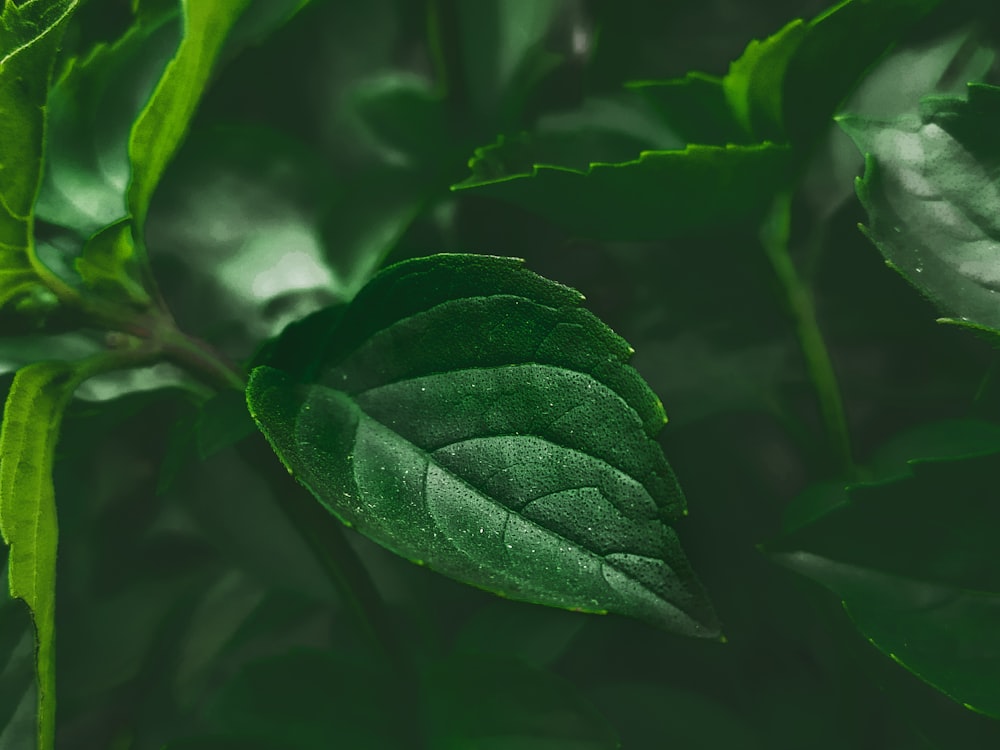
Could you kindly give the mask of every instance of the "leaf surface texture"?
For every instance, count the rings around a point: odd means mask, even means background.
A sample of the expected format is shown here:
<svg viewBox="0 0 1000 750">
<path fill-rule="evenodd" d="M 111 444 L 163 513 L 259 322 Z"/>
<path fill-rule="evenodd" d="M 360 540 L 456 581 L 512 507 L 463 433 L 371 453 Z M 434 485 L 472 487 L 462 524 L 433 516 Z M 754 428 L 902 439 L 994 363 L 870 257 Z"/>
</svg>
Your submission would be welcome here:
<svg viewBox="0 0 1000 750">
<path fill-rule="evenodd" d="M 404 262 L 382 272 L 357 296 L 328 335 L 316 383 L 300 384 L 281 371 L 264 365 L 253 372 L 247 394 L 251 414 L 293 475 L 340 519 L 396 553 L 459 580 L 508 597 L 570 609 L 626 614 L 685 635 L 717 636 L 718 624 L 669 524 L 684 514 L 686 502 L 655 438 L 665 421 L 662 405 L 627 361 L 631 347 L 580 305 L 580 294 L 525 270 L 518 260 L 480 256 L 446 255 Z"/>
</svg>

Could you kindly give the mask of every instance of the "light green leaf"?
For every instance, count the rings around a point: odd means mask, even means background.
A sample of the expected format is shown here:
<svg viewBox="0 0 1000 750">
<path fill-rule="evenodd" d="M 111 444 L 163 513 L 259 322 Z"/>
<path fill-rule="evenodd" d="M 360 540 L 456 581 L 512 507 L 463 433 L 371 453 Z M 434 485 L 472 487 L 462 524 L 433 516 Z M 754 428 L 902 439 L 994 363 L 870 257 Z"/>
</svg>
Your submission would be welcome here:
<svg viewBox="0 0 1000 750">
<path fill-rule="evenodd" d="M 135 232 L 141 233 L 152 196 L 165 170 L 185 136 L 200 99 L 209 81 L 213 66 L 230 29 L 251 0 L 220 0 L 211 3 L 183 0 L 184 31 L 182 40 L 175 56 L 168 65 L 153 94 L 134 125 L 129 144 L 129 156 L 133 169 L 128 194 L 128 207 L 134 221 Z"/>
<path fill-rule="evenodd" d="M 726 76 L 723 80 L 723 90 L 733 113 L 746 132 L 760 139 L 783 140 L 782 101 L 783 80 L 788 62 L 807 35 L 807 26 L 799 19 L 790 22 L 778 32 L 763 41 L 752 40 L 741 57 L 732 63 Z"/>
<path fill-rule="evenodd" d="M 42 174 L 45 110 L 52 67 L 66 23 L 77 5 L 75 0 L 36 0 L 25 4 L 5 3 L 0 14 L 0 308 L 27 299 L 29 304 L 44 289 L 33 269 L 32 211 Z"/>
<path fill-rule="evenodd" d="M 144 309 L 153 303 L 138 277 L 139 273 L 135 263 L 135 246 L 132 233 L 132 222 L 128 219 L 124 219 L 109 226 L 89 239 L 85 245 L 82 254 L 75 260 L 75 266 L 85 285 L 107 299 L 114 299 L 139 309 Z"/>
<path fill-rule="evenodd" d="M 265 365 L 254 370 L 247 392 L 249 410 L 289 470 L 337 517 L 395 553 L 459 580 L 511 598 L 575 610 L 625 614 L 683 635 L 717 637 L 716 618 L 669 525 L 685 513 L 684 498 L 655 438 L 665 421 L 661 404 L 636 371 L 626 364 L 631 347 L 580 305 L 580 294 L 526 271 L 516 259 L 443 254 L 401 263 L 381 273 L 356 297 L 324 341 L 314 342 L 321 371 L 319 383 L 298 386 L 288 375 Z"/>
<path fill-rule="evenodd" d="M 869 66 L 939 4 L 941 0 L 844 0 L 807 22 L 797 18 L 765 40 L 751 42 L 741 57 L 733 62 L 723 82 L 726 97 L 734 115 L 747 131 L 760 139 L 787 141 L 806 148 L 827 126 L 837 106 L 857 84 Z"/>
<path fill-rule="evenodd" d="M 4 116 L 0 119 L 0 163 L 4 177 L 0 191 L 0 218 L 6 228 L 13 222 L 22 226 L 28 220 L 38 187 L 42 160 L 42 144 L 45 121 L 43 108 L 46 102 L 52 66 L 65 25 L 76 6 L 75 0 L 38 0 L 25 4 L 5 3 L 0 20 L 0 107 Z"/>
<path fill-rule="evenodd" d="M 764 140 L 790 143 L 805 149 L 826 129 L 838 105 L 862 79 L 869 66 L 939 4 L 941 0 L 845 0 L 807 22 L 797 18 L 766 39 L 751 41 L 739 58 L 732 62 L 725 78 L 718 79 L 699 72 L 689 72 L 685 78 L 629 83 L 657 103 L 664 118 L 691 142 L 719 144 Z"/>
<path fill-rule="evenodd" d="M 70 60 L 49 94 L 45 173 L 36 205 L 36 217 L 66 230 L 62 255 L 73 260 L 86 288 L 106 299 L 112 299 L 126 307 L 145 308 L 151 304 L 129 223 L 126 195 L 132 169 L 129 159 L 129 132 L 177 46 L 179 37 L 179 6 L 146 13 L 114 42 L 96 44 L 84 57 Z"/>
<path fill-rule="evenodd" d="M 865 232 L 882 253 L 886 261 L 949 316 L 964 324 L 1000 330 L 1000 185 L 996 177 L 1000 159 L 994 135 L 1000 125 L 1000 88 L 970 83 L 968 100 L 945 96 L 924 98 L 920 115 L 904 115 L 889 122 L 848 116 L 839 121 L 866 157 L 865 176 L 856 183 L 858 195 L 870 218 Z"/>
<path fill-rule="evenodd" d="M 49 96 L 45 171 L 36 206 L 36 216 L 46 222 L 70 229 L 81 241 L 127 216 L 126 194 L 131 173 L 128 148 L 131 129 L 177 47 L 180 35 L 179 7 L 171 14 L 158 13 L 151 19 L 135 24 L 113 42 L 96 44 L 83 58 L 72 59 L 53 86 Z"/>
<path fill-rule="evenodd" d="M 35 214 L 48 222 L 74 229 L 83 239 L 127 216 L 126 196 L 132 168 L 129 158 L 129 141 L 134 122 L 146 106 L 167 64 L 175 57 L 182 33 L 181 4 L 175 1 L 135 4 L 136 21 L 116 40 L 97 44 L 82 57 L 71 60 L 50 91 L 46 172 Z M 299 12 L 310 0 L 255 0 L 226 39 L 225 55 L 231 55 L 247 44 L 255 43 Z M 219 3 L 201 3 L 206 10 Z"/>
<path fill-rule="evenodd" d="M 25 600 L 32 614 L 37 648 L 39 750 L 49 750 L 54 747 L 55 711 L 55 584 L 58 535 L 52 469 L 62 414 L 78 382 L 72 364 L 56 362 L 31 364 L 17 372 L 8 395 L 0 435 L 0 531 L 10 550 L 8 577 L 11 596 Z"/>
<path fill-rule="evenodd" d="M 633 161 L 614 163 L 593 163 L 585 170 L 538 164 L 514 174 L 497 173 L 497 165 L 504 165 L 503 150 L 508 142 L 502 136 L 497 144 L 478 150 L 470 163 L 474 176 L 452 187 L 502 199 L 539 214 L 573 232 L 600 239 L 633 240 L 656 240 L 710 228 L 736 226 L 760 216 L 768 207 L 776 190 L 786 183 L 791 172 L 790 149 L 773 144 L 713 146 L 693 145 L 673 151 L 644 151 Z"/>
</svg>

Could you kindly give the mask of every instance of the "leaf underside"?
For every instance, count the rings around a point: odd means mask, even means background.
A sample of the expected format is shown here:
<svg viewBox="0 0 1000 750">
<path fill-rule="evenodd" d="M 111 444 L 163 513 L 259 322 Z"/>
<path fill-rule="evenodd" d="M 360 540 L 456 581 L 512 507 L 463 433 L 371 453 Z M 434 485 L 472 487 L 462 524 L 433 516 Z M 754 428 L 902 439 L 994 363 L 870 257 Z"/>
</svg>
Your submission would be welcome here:
<svg viewBox="0 0 1000 750">
<path fill-rule="evenodd" d="M 662 406 L 627 360 L 632 349 L 580 304 L 580 294 L 528 272 L 514 259 L 445 254 L 398 264 L 376 277 L 348 307 L 329 337 L 319 381 L 301 385 L 279 370 L 264 365 L 253 372 L 246 396 L 251 413 L 291 473 L 340 519 L 396 553 L 456 579 L 508 597 L 570 609 L 626 614 L 678 633 L 707 637 L 718 635 L 716 618 L 669 525 L 684 513 L 684 498 L 654 437 L 665 421 Z"/>
</svg>

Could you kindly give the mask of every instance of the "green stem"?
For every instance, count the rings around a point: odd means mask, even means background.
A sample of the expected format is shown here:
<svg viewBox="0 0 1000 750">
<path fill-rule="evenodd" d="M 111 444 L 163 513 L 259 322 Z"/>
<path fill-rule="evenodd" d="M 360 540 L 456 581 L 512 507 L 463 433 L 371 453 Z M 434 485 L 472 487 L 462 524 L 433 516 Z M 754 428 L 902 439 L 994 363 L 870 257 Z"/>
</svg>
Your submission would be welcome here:
<svg viewBox="0 0 1000 750">
<path fill-rule="evenodd" d="M 222 390 L 235 389 L 241 391 L 245 390 L 247 379 L 244 369 L 229 360 L 205 342 L 182 332 L 169 319 L 154 327 L 154 337 L 166 358 L 205 380 L 210 384 Z"/>
<path fill-rule="evenodd" d="M 793 320 L 796 334 L 817 399 L 830 446 L 839 470 L 847 477 L 853 477 L 856 472 L 847 422 L 838 383 L 824 338 L 818 323 L 814 304 L 810 290 L 798 274 L 789 252 L 791 196 L 788 191 L 777 196 L 771 212 L 761 229 L 760 238 L 778 282 L 785 294 L 789 313 Z"/>
<path fill-rule="evenodd" d="M 65 307 L 82 308 L 82 296 L 78 290 L 65 281 L 40 260 L 33 244 L 28 247 L 27 256 L 31 266 L 37 276 Z M 33 228 L 28 231 L 33 235 Z"/>
</svg>

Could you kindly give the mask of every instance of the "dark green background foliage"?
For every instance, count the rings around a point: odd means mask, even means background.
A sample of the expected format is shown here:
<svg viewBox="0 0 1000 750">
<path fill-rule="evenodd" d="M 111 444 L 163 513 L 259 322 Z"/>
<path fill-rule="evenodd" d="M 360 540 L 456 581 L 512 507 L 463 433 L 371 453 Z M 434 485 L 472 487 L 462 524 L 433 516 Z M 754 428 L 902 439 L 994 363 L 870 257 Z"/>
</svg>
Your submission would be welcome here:
<svg viewBox="0 0 1000 750">
<path fill-rule="evenodd" d="M 16 523 L 13 499 L 42 502 L 60 398 L 68 402 L 53 459 L 59 533 L 55 615 L 56 747 L 131 750 L 420 750 L 979 748 L 1000 746 L 1000 360 L 1000 16 L 981 0 L 849 0 L 831 9 L 818 0 L 370 0 L 225 0 L 231 31 L 184 40 L 219 52 L 206 70 L 166 68 L 183 36 L 181 1 L 82 0 L 56 36 L 11 54 L 74 4 L 36 0 L 4 11 L 0 56 L 0 128 L 0 385 L 11 398 L 0 466 L 0 518 Z M 32 619 L 22 601 L 0 597 L 0 750 L 34 748 L 39 729 Z M 165 113 L 145 106 L 165 68 L 168 72 Z M 29 240 L 52 277 L 42 284 L 22 249 Z M 45 360 L 93 362 L 70 375 Z M 106 301 L 74 309 L 74 289 Z"/>
</svg>

